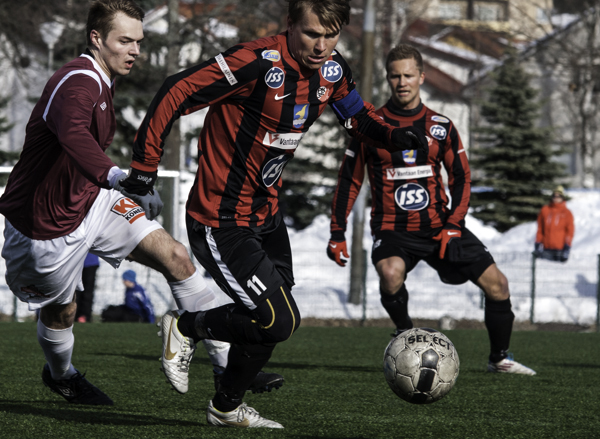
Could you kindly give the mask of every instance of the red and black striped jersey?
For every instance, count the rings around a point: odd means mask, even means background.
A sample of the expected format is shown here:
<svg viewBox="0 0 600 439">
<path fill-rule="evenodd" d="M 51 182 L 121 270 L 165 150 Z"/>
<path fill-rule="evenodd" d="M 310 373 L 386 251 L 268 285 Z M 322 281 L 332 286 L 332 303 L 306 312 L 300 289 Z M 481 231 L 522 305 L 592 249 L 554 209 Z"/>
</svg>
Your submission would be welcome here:
<svg viewBox="0 0 600 439">
<path fill-rule="evenodd" d="M 346 221 L 362 185 L 366 165 L 371 187 L 372 204 L 371 213 L 371 230 L 410 231 L 425 231 L 451 223 L 463 228 L 470 197 L 470 171 L 466 153 L 454 124 L 447 118 L 431 110 L 422 104 L 417 109 L 408 111 L 399 109 L 390 102 L 376 112 L 388 123 L 400 127 L 415 126 L 426 131 L 428 142 L 428 154 L 420 150 L 410 150 L 390 152 L 353 140 L 345 152 L 332 205 L 331 234 L 339 239 L 346 229 Z M 453 201 L 450 209 L 442 177 L 442 163 L 447 173 L 449 190 Z"/>
<path fill-rule="evenodd" d="M 151 104 L 134 142 L 132 167 L 144 171 L 156 171 L 162 154 L 164 141 L 177 117 L 210 106 L 199 140 L 197 177 L 188 199 L 187 212 L 202 224 L 214 227 L 239 226 L 261 226 L 278 211 L 278 195 L 281 188 L 281 173 L 306 132 L 329 104 L 350 134 L 364 140 L 370 139 L 392 148 L 391 135 L 393 127 L 384 123 L 376 114 L 372 105 L 364 103 L 356 91 L 351 71 L 343 57 L 335 51 L 319 70 L 311 70 L 300 66 L 287 50 L 287 32 L 238 45 L 199 65 L 167 78 Z"/>
</svg>

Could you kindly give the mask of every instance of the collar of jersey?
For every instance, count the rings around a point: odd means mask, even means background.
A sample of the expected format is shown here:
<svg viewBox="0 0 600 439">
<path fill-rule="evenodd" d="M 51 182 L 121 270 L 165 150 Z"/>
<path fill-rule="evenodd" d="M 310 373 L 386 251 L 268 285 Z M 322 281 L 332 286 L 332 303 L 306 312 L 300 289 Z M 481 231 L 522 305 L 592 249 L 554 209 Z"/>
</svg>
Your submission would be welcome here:
<svg viewBox="0 0 600 439">
<path fill-rule="evenodd" d="M 424 106 L 421 101 L 418 106 L 414 109 L 406 110 L 402 109 L 395 105 L 391 98 L 390 98 L 386 104 L 387 109 L 392 113 L 399 116 L 404 117 L 412 117 L 418 115 L 422 111 Z"/>
<path fill-rule="evenodd" d="M 94 68 L 101 76 L 103 80 L 109 88 L 110 87 L 112 86 L 110 79 L 95 60 L 91 53 L 87 52 L 80 55 L 80 57 L 83 57 L 89 59 L 92 63 L 94 67 Z"/>
</svg>

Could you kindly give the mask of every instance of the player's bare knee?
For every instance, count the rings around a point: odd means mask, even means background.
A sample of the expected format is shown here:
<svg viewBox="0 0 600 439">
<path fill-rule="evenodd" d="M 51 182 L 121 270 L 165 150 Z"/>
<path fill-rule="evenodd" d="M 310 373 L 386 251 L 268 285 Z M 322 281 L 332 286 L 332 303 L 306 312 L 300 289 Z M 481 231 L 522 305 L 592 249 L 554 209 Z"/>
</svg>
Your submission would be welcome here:
<svg viewBox="0 0 600 439">
<path fill-rule="evenodd" d="M 75 318 L 77 306 L 75 302 L 65 305 L 57 305 L 53 304 L 43 307 L 40 311 L 40 315 L 39 317 L 42 323 L 48 328 L 58 330 L 66 329 L 73 326 Z"/>
</svg>

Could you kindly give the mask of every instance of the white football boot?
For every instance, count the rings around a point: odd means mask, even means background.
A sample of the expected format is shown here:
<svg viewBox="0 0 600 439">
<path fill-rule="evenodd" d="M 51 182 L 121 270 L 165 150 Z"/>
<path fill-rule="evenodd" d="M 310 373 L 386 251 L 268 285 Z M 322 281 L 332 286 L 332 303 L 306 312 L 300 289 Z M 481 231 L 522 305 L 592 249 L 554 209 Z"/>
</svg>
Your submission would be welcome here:
<svg viewBox="0 0 600 439">
<path fill-rule="evenodd" d="M 284 428 L 282 425 L 274 421 L 261 417 L 257 411 L 243 403 L 234 410 L 230 412 L 220 412 L 213 407 L 212 401 L 210 401 L 207 411 L 207 419 L 208 423 L 215 426 L 245 428 L 275 428 L 280 429 Z"/>
<path fill-rule="evenodd" d="M 536 375 L 536 372 L 530 368 L 518 362 L 514 361 L 511 353 L 509 356 L 500 361 L 496 363 L 488 362 L 488 372 L 501 373 L 507 373 L 529 375 Z"/>
<path fill-rule="evenodd" d="M 163 350 L 161 358 L 162 365 L 161 369 L 174 389 L 183 394 L 188 391 L 188 380 L 189 366 L 195 351 L 196 346 L 192 339 L 184 336 L 180 333 L 177 327 L 177 322 L 184 310 L 174 310 L 166 313 L 158 325 L 161 329 L 157 335 L 162 336 L 163 346 Z"/>
</svg>

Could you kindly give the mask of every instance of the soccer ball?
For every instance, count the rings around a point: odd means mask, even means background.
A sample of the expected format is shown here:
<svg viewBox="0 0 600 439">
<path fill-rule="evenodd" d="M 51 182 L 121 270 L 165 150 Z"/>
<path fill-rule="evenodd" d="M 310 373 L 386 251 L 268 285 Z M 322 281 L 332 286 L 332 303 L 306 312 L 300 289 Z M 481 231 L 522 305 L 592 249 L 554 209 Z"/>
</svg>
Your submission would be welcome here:
<svg viewBox="0 0 600 439">
<path fill-rule="evenodd" d="M 384 375 L 389 386 L 399 397 L 411 403 L 418 404 L 427 404 L 437 401 L 446 395 L 453 387 L 459 374 L 459 357 L 452 342 L 443 334 L 431 328 L 415 328 L 403 332 L 390 341 L 385 351 L 384 358 Z"/>
</svg>

